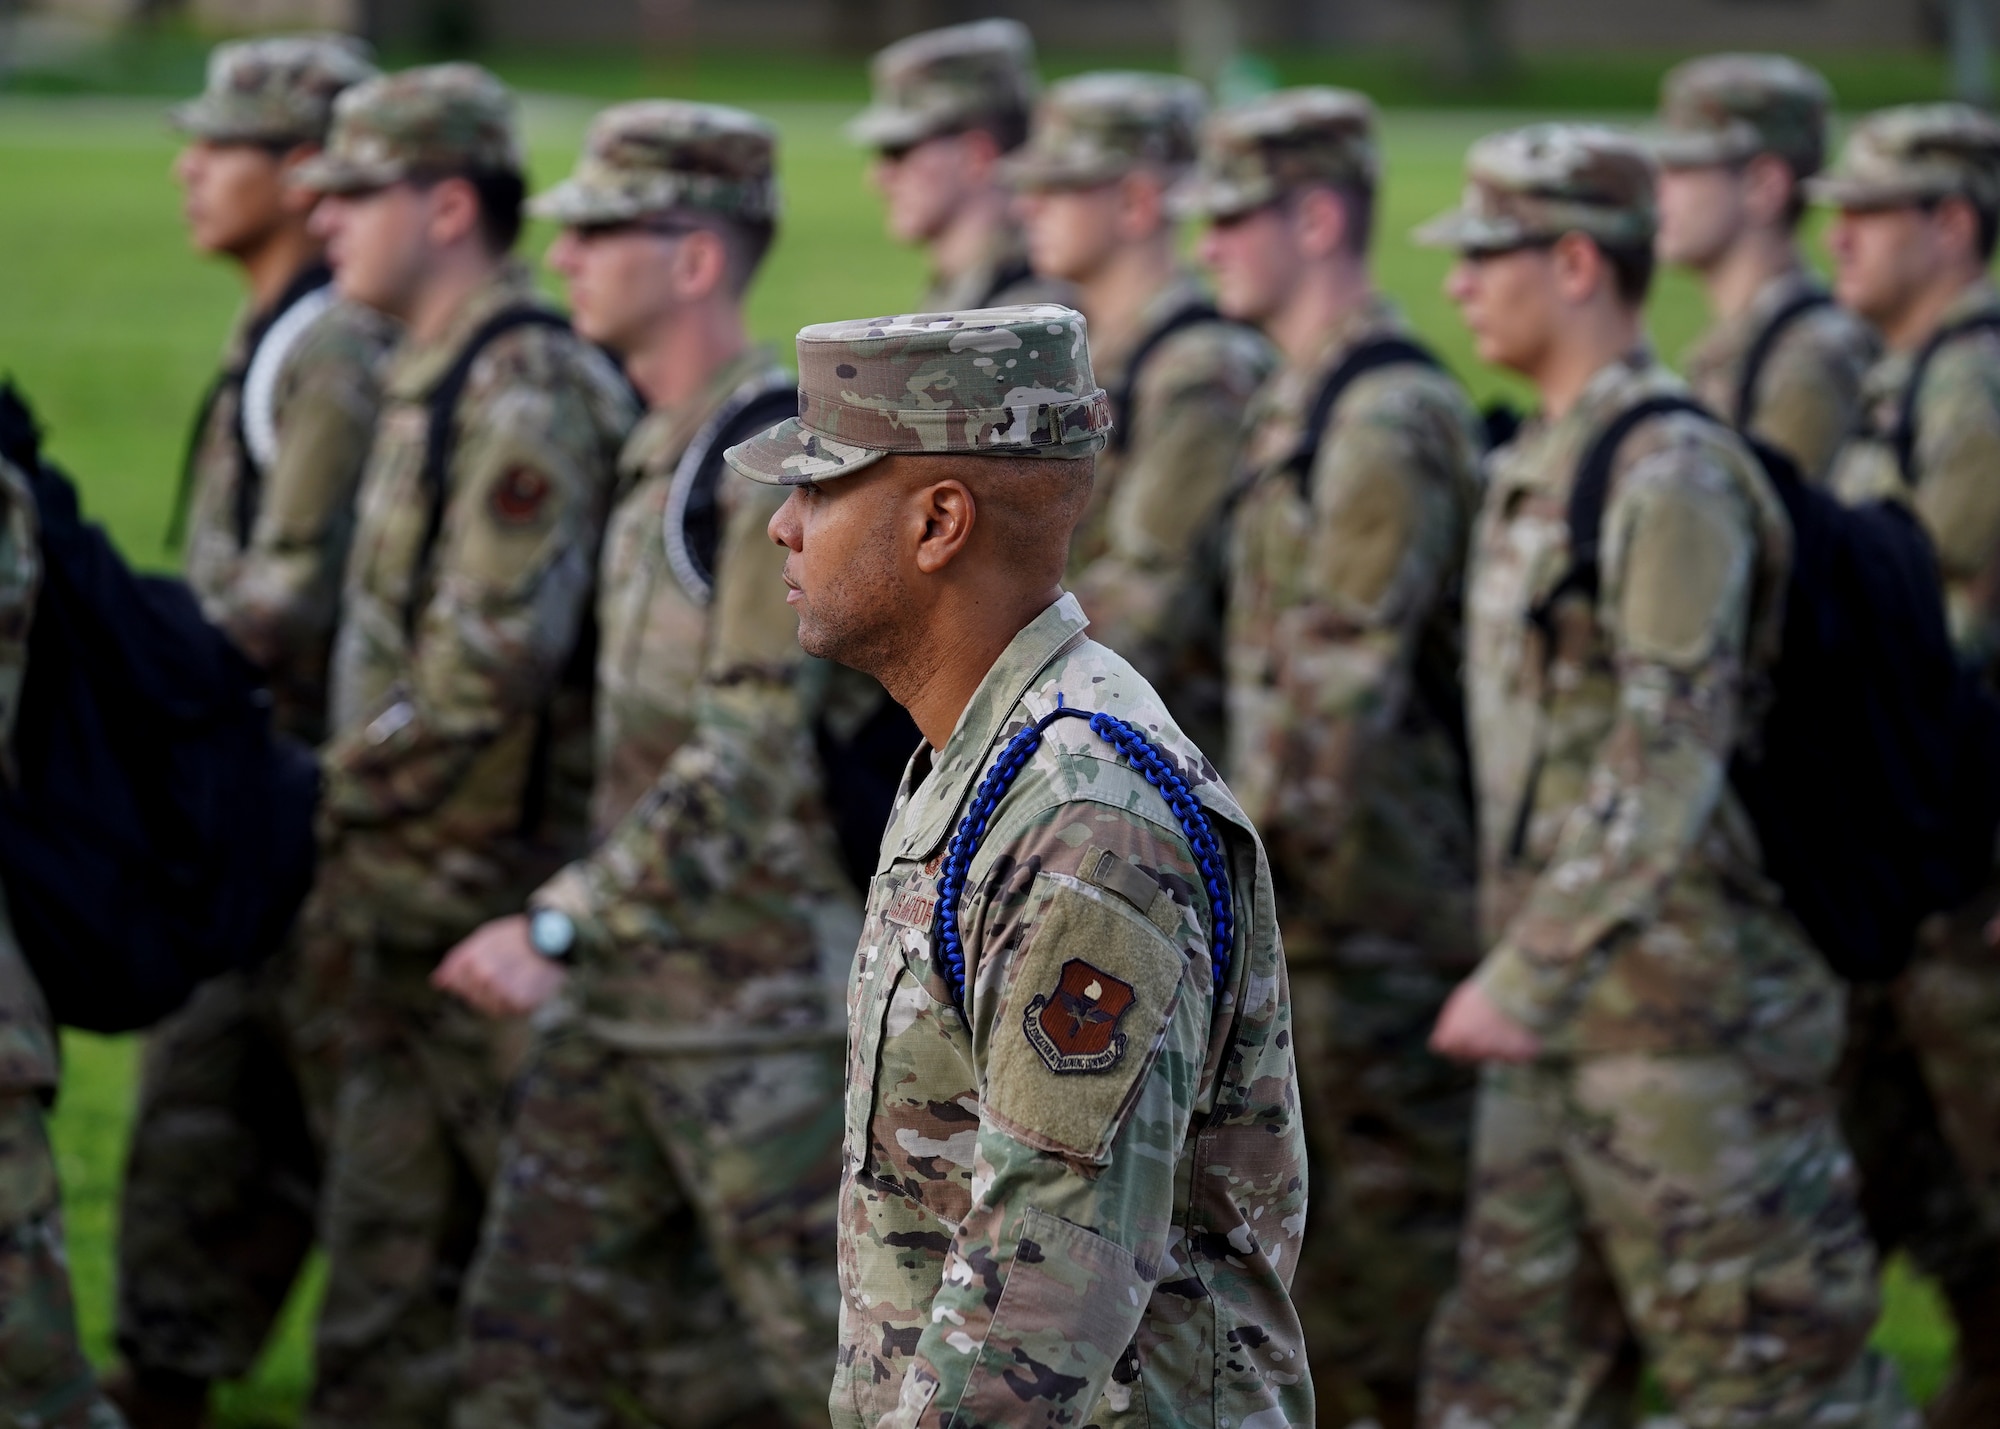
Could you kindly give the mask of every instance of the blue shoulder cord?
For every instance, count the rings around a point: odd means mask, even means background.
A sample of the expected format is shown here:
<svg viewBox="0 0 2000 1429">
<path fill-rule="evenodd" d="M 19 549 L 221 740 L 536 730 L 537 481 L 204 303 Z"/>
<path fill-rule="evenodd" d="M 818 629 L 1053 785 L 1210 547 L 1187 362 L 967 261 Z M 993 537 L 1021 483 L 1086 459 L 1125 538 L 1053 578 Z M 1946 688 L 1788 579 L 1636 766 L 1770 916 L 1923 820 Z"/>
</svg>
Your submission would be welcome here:
<svg viewBox="0 0 2000 1429">
<path fill-rule="evenodd" d="M 1065 706 L 1059 693 L 1057 709 L 1013 736 L 977 789 L 952 839 L 941 864 L 938 938 L 944 950 L 946 976 L 961 1011 L 965 1005 L 965 957 L 959 926 L 959 909 L 971 863 L 985 835 L 996 808 L 1054 721 L 1067 717 L 1086 719 L 1094 733 L 1114 746 L 1126 761 L 1162 794 L 1182 826 L 1202 875 L 1210 903 L 1212 964 L 1215 989 L 1220 993 L 1229 971 L 1234 931 L 1233 903 L 1222 847 L 1199 801 L 1159 749 L 1133 726 L 1105 712 L 1094 713 Z"/>
</svg>

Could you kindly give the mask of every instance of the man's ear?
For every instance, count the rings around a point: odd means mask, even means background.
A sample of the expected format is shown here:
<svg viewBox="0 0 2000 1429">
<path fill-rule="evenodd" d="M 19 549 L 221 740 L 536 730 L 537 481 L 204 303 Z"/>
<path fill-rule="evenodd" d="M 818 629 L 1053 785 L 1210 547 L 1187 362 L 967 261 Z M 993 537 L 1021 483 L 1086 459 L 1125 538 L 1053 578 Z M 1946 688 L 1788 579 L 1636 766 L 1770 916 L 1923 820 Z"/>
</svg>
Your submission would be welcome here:
<svg viewBox="0 0 2000 1429">
<path fill-rule="evenodd" d="M 1572 306 L 1585 304 L 1597 293 L 1598 289 L 1612 280 L 1609 265 L 1596 243 L 1581 233 L 1569 232 L 1558 238 L 1549 250 L 1559 296 Z"/>
<path fill-rule="evenodd" d="M 479 200 L 472 183 L 463 177 L 453 176 L 438 181 L 429 191 L 431 211 L 428 227 L 429 240 L 437 247 L 450 247 L 477 231 L 479 220 Z"/>
<path fill-rule="evenodd" d="M 1120 237 L 1127 241 L 1141 241 L 1149 239 L 1157 232 L 1165 219 L 1166 182 L 1163 176 L 1155 171 L 1142 168 L 1125 175 L 1119 182 L 1119 219 Z"/>
<path fill-rule="evenodd" d="M 1984 266 L 1979 257 L 1979 216 L 1972 202 L 1961 195 L 1953 195 L 1940 200 L 1932 211 L 1931 222 L 1946 250 L 1955 256 L 1962 255 L 1975 265 Z"/>
<path fill-rule="evenodd" d="M 683 298 L 690 301 L 703 299 L 724 288 L 728 280 L 729 258 L 726 246 L 720 235 L 708 229 L 698 227 L 681 238 L 672 257 L 674 281 Z"/>
<path fill-rule="evenodd" d="M 280 170 L 281 206 L 287 215 L 302 218 L 309 217 L 321 197 L 317 192 L 292 182 L 291 179 L 301 165 L 321 152 L 321 147 L 315 143 L 306 142 L 295 145 L 280 157 Z"/>
<path fill-rule="evenodd" d="M 967 181 L 973 186 L 982 186 L 992 180 L 1002 155 L 998 142 L 992 134 L 983 129 L 975 128 L 961 133 L 958 137 L 961 159 Z"/>
<path fill-rule="evenodd" d="M 1348 208 L 1331 188 L 1313 187 L 1299 192 L 1290 200 L 1293 229 L 1301 251 L 1309 259 L 1324 259 L 1340 251 L 1346 242 L 1349 219 Z"/>
<path fill-rule="evenodd" d="M 977 502 L 969 485 L 956 478 L 946 478 L 917 488 L 912 496 L 913 514 L 921 529 L 915 555 L 917 569 L 926 576 L 939 574 L 965 551 L 977 522 Z"/>
<path fill-rule="evenodd" d="M 1744 166 L 1742 179 L 1745 204 L 1752 219 L 1761 226 L 1772 224 L 1781 220 L 1791 202 L 1797 181 L 1790 162 L 1775 154 L 1766 153 L 1753 156 Z"/>
</svg>

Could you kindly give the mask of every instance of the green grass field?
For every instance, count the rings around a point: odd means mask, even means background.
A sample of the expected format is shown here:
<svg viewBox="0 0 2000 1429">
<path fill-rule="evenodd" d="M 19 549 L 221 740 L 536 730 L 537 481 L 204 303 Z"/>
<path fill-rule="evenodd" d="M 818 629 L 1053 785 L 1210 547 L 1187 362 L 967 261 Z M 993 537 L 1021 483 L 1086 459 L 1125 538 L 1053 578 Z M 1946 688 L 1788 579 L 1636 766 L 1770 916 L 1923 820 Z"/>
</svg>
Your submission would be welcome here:
<svg viewBox="0 0 2000 1429">
<path fill-rule="evenodd" d="M 168 165 L 175 148 L 155 98 L 17 93 L 0 102 L 0 373 L 11 373 L 40 406 L 54 455 L 79 477 L 89 506 L 136 560 L 157 567 L 172 563 L 161 542 L 189 419 L 238 301 L 231 273 L 186 251 Z M 750 307 L 757 334 L 782 350 L 806 322 L 897 309 L 920 285 L 921 261 L 885 244 L 857 155 L 839 136 L 856 91 L 853 75 L 798 64 L 764 80 L 758 92 L 790 97 L 754 105 L 782 125 L 787 206 L 783 233 Z M 94 1355 L 108 1359 L 115 1204 L 136 1054 L 133 1040 L 72 1036 L 56 1131 L 72 1229 L 72 1257 L 86 1333 Z M 1456 200 L 1462 152 L 1477 134 L 1527 117 L 1516 113 L 1391 109 L 1384 122 L 1388 173 L 1379 246 L 1382 282 L 1483 397 L 1505 386 L 1476 367 L 1440 291 L 1446 260 L 1406 242 L 1410 226 Z M 226 1426 L 291 1424 L 306 1383 L 310 1290 L 300 1298 L 255 1381 L 227 1392 L 220 1422 Z M 1879 1337 L 1921 1395 L 1933 1391 L 1949 1355 L 1949 1337 L 1928 1287 L 1894 1273 Z M 583 98 L 535 97 L 525 109 L 535 182 L 549 184 L 569 166 L 593 106 Z M 519 79 L 612 97 L 648 92 L 646 73 L 635 64 L 580 67 L 547 60 L 507 67 Z M 1684 278 L 1663 281 L 1652 319 L 1656 340 L 1671 355 L 1690 341 L 1703 321 L 1696 292 Z M 124 77 L 154 93 L 199 81 L 184 55 L 163 69 L 38 86 L 46 90 L 96 88 Z M 680 88 L 745 103 L 740 71 Z M 532 231 L 523 250 L 538 259 L 549 235 Z M 1651 84 L 1616 91 L 1638 103 Z"/>
</svg>

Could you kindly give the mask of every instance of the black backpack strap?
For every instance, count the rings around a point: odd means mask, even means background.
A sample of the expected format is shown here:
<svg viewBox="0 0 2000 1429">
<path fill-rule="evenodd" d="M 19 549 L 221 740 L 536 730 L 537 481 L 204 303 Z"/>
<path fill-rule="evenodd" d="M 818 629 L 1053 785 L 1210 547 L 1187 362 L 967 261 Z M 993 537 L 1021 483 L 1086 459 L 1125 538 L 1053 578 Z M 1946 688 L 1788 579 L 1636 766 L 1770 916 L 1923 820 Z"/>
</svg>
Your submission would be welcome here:
<svg viewBox="0 0 2000 1429">
<path fill-rule="evenodd" d="M 1363 341 L 1350 349 L 1324 380 L 1310 405 L 1302 436 L 1285 462 L 1298 484 L 1301 496 L 1309 500 L 1311 477 L 1332 413 L 1343 394 L 1358 379 L 1377 370 L 1398 365 L 1411 365 L 1443 372 L 1442 362 L 1430 350 L 1419 343 L 1403 337 L 1392 336 Z"/>
<path fill-rule="evenodd" d="M 1740 430 L 1748 430 L 1753 418 L 1757 388 L 1763 371 L 1780 340 L 1801 319 L 1812 312 L 1832 305 L 1833 299 L 1823 288 L 1811 287 L 1795 295 L 1779 307 L 1758 332 L 1745 355 L 1734 396 L 1733 423 Z"/>
<path fill-rule="evenodd" d="M 1898 471 L 1905 485 L 1912 488 L 1916 484 L 1915 457 L 1917 438 L 1917 406 L 1921 387 L 1932 361 L 1942 348 L 1961 337 L 1988 330 L 2000 330 L 2000 311 L 1988 311 L 1940 328 L 1921 348 L 1915 358 L 1900 401 L 1895 426 L 1889 436 Z"/>
<path fill-rule="evenodd" d="M 1129 449 L 1134 418 L 1134 405 L 1140 381 L 1148 363 L 1170 339 L 1190 328 L 1209 323 L 1225 321 L 1213 305 L 1204 300 L 1196 300 L 1176 310 L 1144 336 L 1128 360 L 1122 378 L 1109 394 L 1114 421 L 1108 440 L 1108 451 L 1119 453 Z"/>
<path fill-rule="evenodd" d="M 456 410 L 475 364 L 485 348 L 502 335 L 522 327 L 570 328 L 567 318 L 551 309 L 535 306 L 518 306 L 497 311 L 472 333 L 430 394 L 422 481 L 428 504 L 424 533 L 411 570 L 409 596 L 404 613 L 405 635 L 414 635 L 421 613 L 427 574 L 442 527 L 448 495 L 449 468 L 456 440 Z"/>
<path fill-rule="evenodd" d="M 694 437 L 675 468 L 663 528 L 668 563 L 685 591 L 699 605 L 706 605 L 712 597 L 716 561 L 721 535 L 718 493 L 728 448 L 799 414 L 797 382 L 788 374 L 774 371 L 758 375 L 737 388 Z"/>
<path fill-rule="evenodd" d="M 975 306 L 981 308 L 993 306 L 1006 290 L 1033 277 L 1033 270 L 1026 258 L 1015 258 L 1003 264 L 996 270 Z"/>
<path fill-rule="evenodd" d="M 1655 417 L 1681 412 L 1695 413 L 1711 421 L 1720 420 L 1698 402 L 1684 395 L 1660 395 L 1640 401 L 1621 412 L 1596 435 L 1579 463 L 1569 497 L 1566 520 L 1570 547 L 1570 567 L 1545 599 L 1532 611 L 1532 619 L 1545 627 L 1553 605 L 1566 594 L 1578 593 L 1594 598 L 1599 588 L 1602 527 L 1610 493 L 1612 469 L 1622 444 L 1638 426 Z"/>
<path fill-rule="evenodd" d="M 240 363 L 218 373 L 205 391 L 185 447 L 179 480 L 165 538 L 166 549 L 177 549 L 186 535 L 186 523 L 196 477 L 195 466 L 213 410 L 226 394 L 233 392 L 239 397 L 231 434 L 239 470 L 234 517 L 240 545 L 247 545 L 259 502 L 262 472 L 249 450 L 244 431 L 241 391 L 259 350 L 275 323 L 304 298 L 334 282 L 331 268 L 321 260 L 300 270 L 270 306 L 259 313 L 247 334 Z"/>
</svg>

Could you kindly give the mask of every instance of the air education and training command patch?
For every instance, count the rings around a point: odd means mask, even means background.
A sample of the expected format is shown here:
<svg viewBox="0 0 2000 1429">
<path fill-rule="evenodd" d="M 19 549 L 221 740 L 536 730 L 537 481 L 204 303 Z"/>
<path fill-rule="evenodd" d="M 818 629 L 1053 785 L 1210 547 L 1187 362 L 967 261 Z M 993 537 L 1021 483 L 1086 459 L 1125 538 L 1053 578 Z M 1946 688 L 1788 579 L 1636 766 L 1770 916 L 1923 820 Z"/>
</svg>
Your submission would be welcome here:
<svg viewBox="0 0 2000 1429">
<path fill-rule="evenodd" d="M 1037 995 L 1026 1009 L 1023 1020 L 1025 1036 L 1046 1065 L 1057 1074 L 1102 1072 L 1114 1067 L 1126 1052 L 1127 1038 L 1116 1030 L 1120 1021 L 1136 1000 L 1132 985 L 1074 958 L 1064 964 L 1054 993 Z"/>
</svg>

